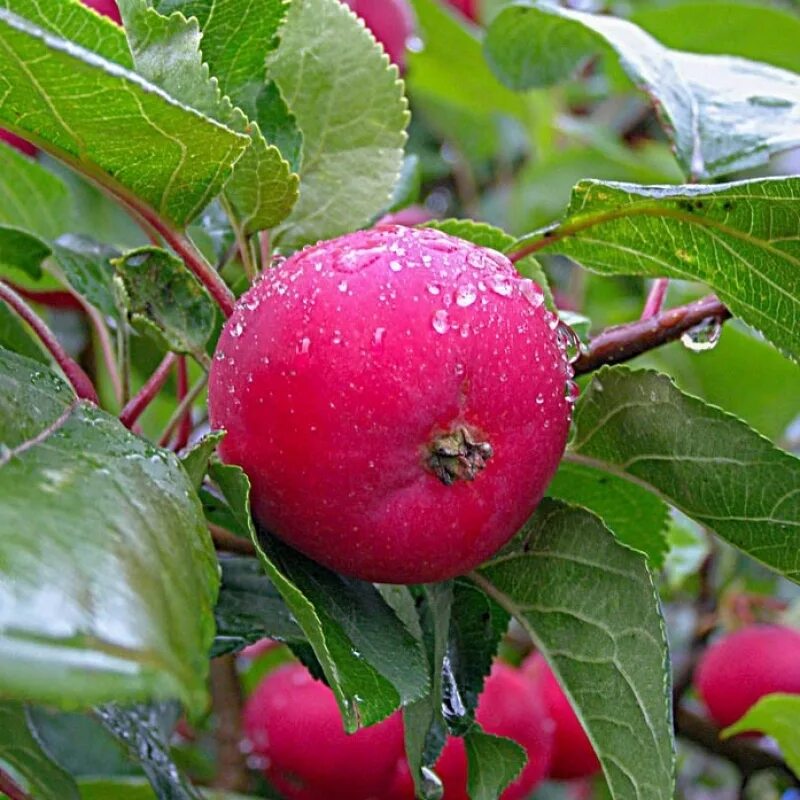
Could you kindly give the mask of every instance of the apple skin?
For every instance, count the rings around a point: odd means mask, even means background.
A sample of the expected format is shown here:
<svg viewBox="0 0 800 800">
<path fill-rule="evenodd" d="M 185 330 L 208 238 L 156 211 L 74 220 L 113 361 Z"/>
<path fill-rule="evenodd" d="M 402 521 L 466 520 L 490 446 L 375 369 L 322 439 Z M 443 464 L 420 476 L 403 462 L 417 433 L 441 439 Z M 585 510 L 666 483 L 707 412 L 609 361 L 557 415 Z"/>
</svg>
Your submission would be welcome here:
<svg viewBox="0 0 800 800">
<path fill-rule="evenodd" d="M 522 673 L 539 689 L 546 711 L 554 722 L 555 728 L 553 756 L 549 776 L 557 780 L 569 780 L 588 777 L 600 772 L 600 764 L 593 747 L 570 703 L 553 672 L 541 654 L 535 652 L 522 663 Z"/>
<path fill-rule="evenodd" d="M 0 129 L 0 139 L 24 154 L 28 156 L 34 156 L 37 152 L 37 148 L 32 144 L 26 140 L 4 129 Z"/>
<path fill-rule="evenodd" d="M 115 0 L 80 0 L 85 5 L 93 9 L 99 13 L 109 18 L 118 24 L 121 24 L 121 16 Z"/>
<path fill-rule="evenodd" d="M 378 724 L 349 735 L 345 733 L 339 710 L 331 688 L 314 679 L 303 665 L 286 664 L 267 675 L 247 701 L 243 711 L 243 729 L 254 754 L 265 759 L 264 774 L 288 800 L 366 800 L 384 795 L 391 785 L 398 760 L 403 750 L 402 721 L 400 711 Z"/>
<path fill-rule="evenodd" d="M 343 0 L 362 19 L 375 38 L 383 47 L 392 62 L 402 71 L 406 68 L 406 43 L 414 32 L 414 15 L 407 0 Z"/>
<path fill-rule="evenodd" d="M 378 222 L 379 225 L 401 225 L 410 227 L 423 224 L 434 219 L 434 216 L 428 209 L 421 205 L 415 204 L 385 215 Z"/>
<path fill-rule="evenodd" d="M 509 738 L 526 748 L 528 762 L 516 780 L 509 785 L 500 796 L 500 800 L 524 800 L 545 778 L 549 771 L 553 748 L 553 722 L 544 711 L 538 689 L 517 670 L 497 661 L 486 681 L 476 712 L 476 719 L 487 733 Z M 470 800 L 467 790 L 468 764 L 463 738 L 449 736 L 433 769 L 443 783 L 444 792 L 442 800 Z M 398 763 L 394 782 L 385 800 L 414 800 L 413 782 L 406 761 Z"/>
<path fill-rule="evenodd" d="M 758 624 L 745 627 L 718 639 L 706 650 L 699 662 L 694 677 L 695 685 L 712 719 L 723 728 L 739 720 L 762 696 L 774 693 L 800 694 L 800 631 L 781 625 Z"/>
<path fill-rule="evenodd" d="M 465 17 L 473 22 L 478 22 L 478 4 L 479 0 L 445 0 L 449 5 L 459 11 Z"/>
<path fill-rule="evenodd" d="M 384 226 L 351 234 L 304 249 L 270 271 L 240 299 L 219 340 L 210 375 L 209 408 L 212 427 L 228 431 L 219 449 L 224 462 L 240 465 L 251 479 L 253 514 L 262 525 L 311 558 L 339 572 L 370 581 L 393 583 L 434 582 L 467 572 L 498 550 L 524 523 L 536 507 L 564 452 L 572 405 L 565 393 L 571 371 L 554 316 L 544 307 L 541 291 L 531 280 L 521 278 L 505 256 L 431 229 Z M 440 457 L 453 446 L 453 436 L 463 459 Z"/>
</svg>

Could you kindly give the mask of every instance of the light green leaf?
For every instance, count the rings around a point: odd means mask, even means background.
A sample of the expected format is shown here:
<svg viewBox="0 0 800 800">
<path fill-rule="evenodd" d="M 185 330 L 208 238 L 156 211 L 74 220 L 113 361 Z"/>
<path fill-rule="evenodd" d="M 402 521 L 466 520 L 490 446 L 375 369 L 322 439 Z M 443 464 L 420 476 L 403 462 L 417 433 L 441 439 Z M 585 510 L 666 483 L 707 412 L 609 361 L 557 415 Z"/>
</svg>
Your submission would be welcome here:
<svg viewBox="0 0 800 800">
<path fill-rule="evenodd" d="M 656 495 L 636 483 L 588 466 L 563 461 L 547 490 L 547 495 L 587 509 L 598 515 L 621 542 L 647 555 L 651 568 L 657 570 L 663 565 L 668 546 L 666 535 L 668 512 L 666 504 Z"/>
<path fill-rule="evenodd" d="M 491 735 L 478 730 L 472 730 L 464 737 L 464 741 L 468 762 L 468 778 L 467 787 L 468 795 L 471 800 L 496 800 L 504 789 L 516 778 L 525 766 L 527 759 L 525 751 L 520 745 L 508 738 Z"/>
<path fill-rule="evenodd" d="M 80 796 L 81 800 L 162 800 L 154 792 L 150 784 L 139 778 L 86 778 L 79 781 Z M 258 800 L 256 798 L 235 793 L 205 789 L 199 789 L 200 796 L 206 800 Z"/>
<path fill-rule="evenodd" d="M 787 764 L 796 775 L 800 776 L 800 742 L 796 733 L 800 727 L 800 695 L 775 693 L 763 697 L 753 706 L 738 721 L 721 731 L 721 738 L 727 738 L 740 733 L 758 731 L 776 740 Z"/>
<path fill-rule="evenodd" d="M 524 626 L 553 668 L 595 747 L 614 800 L 669 800 L 673 797 L 674 767 L 669 661 L 664 627 L 657 594 L 643 556 L 620 544 L 594 514 L 546 499 L 512 542 L 472 575 L 476 583 Z"/>
<path fill-rule="evenodd" d="M 0 527 L 6 533 L 0 540 L 0 662 L 0 690 L 5 696 L 72 707 L 85 707 L 114 698 L 121 702 L 150 698 L 179 698 L 193 710 L 203 709 L 206 698 L 207 653 L 213 637 L 212 613 L 219 578 L 215 556 L 196 495 L 176 457 L 132 435 L 116 420 L 88 403 L 77 401 L 66 383 L 48 368 L 6 351 L 0 351 Z"/>
<path fill-rule="evenodd" d="M 19 318 L 5 303 L 0 302 L 0 347 L 4 348 L 44 364 L 49 364 L 49 358 L 40 347 L 37 340 L 33 338 Z"/>
<path fill-rule="evenodd" d="M 666 48 L 634 24 L 611 16 L 589 14 L 543 4 L 534 5 L 514 5 L 502 11 L 490 25 L 485 41 L 486 57 L 498 76 L 511 88 L 524 89 L 549 85 L 570 76 L 586 58 L 600 53 L 617 60 L 630 79 L 654 100 L 686 174 L 698 179 L 710 178 L 754 167 L 767 161 L 771 154 L 800 144 L 800 75 L 768 65 L 728 56 L 692 54 Z"/>
<path fill-rule="evenodd" d="M 72 777 L 58 765 L 44 749 L 30 729 L 25 705 L 10 701 L 3 701 L 0 705 L 0 766 L 12 774 L 22 788 L 36 800 L 78 800 L 78 790 Z"/>
<path fill-rule="evenodd" d="M 667 376 L 649 371 L 618 367 L 601 369 L 579 400 L 574 415 L 576 434 L 566 456 L 567 460 L 605 470 L 655 492 L 689 516 L 757 560 L 795 581 L 800 581 L 800 460 L 782 451 L 732 415 L 678 390 Z"/>
<path fill-rule="evenodd" d="M 124 284 L 129 317 L 134 324 L 140 326 L 168 349 L 178 353 L 191 354 L 201 362 L 208 361 L 205 347 L 214 330 L 215 318 L 215 305 L 204 288 L 180 259 L 159 248 L 147 247 L 132 251 L 113 261 L 118 276 Z"/>
<path fill-rule="evenodd" d="M 308 640 L 337 699 L 348 731 L 376 723 L 388 716 L 402 703 L 406 704 L 422 696 L 428 690 L 428 670 L 421 647 L 372 584 L 343 577 L 324 568 L 265 534 L 257 535 L 250 514 L 249 501 L 250 483 L 239 467 L 212 463 L 209 474 L 222 492 L 241 528 L 249 531 L 269 580 L 281 595 Z"/>
<path fill-rule="evenodd" d="M 45 239 L 53 239 L 70 229 L 71 213 L 69 190 L 62 181 L 35 161 L 26 157 L 5 143 L 0 143 L 0 225 L 19 228 Z"/>
<path fill-rule="evenodd" d="M 42 30 L 0 8 L 0 121 L 108 188 L 113 193 L 137 205 L 137 200 L 176 226 L 185 226 L 219 191 L 248 142 L 246 138 L 184 106 L 128 70 Z M 126 136 L 109 136 L 109 130 L 124 128 Z"/>
<path fill-rule="evenodd" d="M 800 17 L 786 9 L 763 4 L 712 0 L 683 0 L 663 5 L 657 4 L 641 4 L 634 7 L 630 19 L 666 46 L 692 52 L 736 56 L 767 63 L 800 73 L 800 51 L 794 44 L 800 40 Z"/>
<path fill-rule="evenodd" d="M 212 431 L 201 438 L 180 458 L 183 467 L 196 489 L 200 488 L 207 471 L 210 458 L 225 435 L 225 431 Z"/>
<path fill-rule="evenodd" d="M 336 0 L 293 0 L 280 34 L 282 43 L 267 58 L 268 77 L 276 81 L 304 136 L 300 198 L 292 213 L 279 229 L 275 239 L 286 248 L 330 238 L 368 223 L 389 201 L 401 169 L 408 112 L 397 70 L 348 8 Z"/>
<path fill-rule="evenodd" d="M 225 188 L 225 193 L 236 215 L 236 222 L 247 233 L 271 227 L 285 218 L 297 198 L 298 180 L 276 147 L 267 145 L 256 123 L 250 121 L 220 89 L 216 77 L 211 77 L 201 49 L 206 39 L 196 18 L 188 19 L 178 11 L 166 17 L 147 5 L 147 0 L 122 0 L 121 9 L 137 72 L 178 100 L 240 133 L 250 135 L 250 145 L 234 167 L 234 171 Z"/>
<path fill-rule="evenodd" d="M 517 244 L 567 255 L 601 274 L 638 275 L 702 281 L 711 287 L 735 314 L 764 334 L 774 345 L 797 361 L 800 355 L 800 177 L 746 181 L 712 186 L 651 187 L 586 180 L 576 185 L 566 215 L 559 225 L 530 235 Z"/>
<path fill-rule="evenodd" d="M 49 246 L 38 237 L 17 228 L 0 225 L 0 266 L 14 269 L 31 278 L 37 280 L 42 277 L 42 263 L 51 253 Z"/>
<path fill-rule="evenodd" d="M 114 269 L 110 260 L 120 254 L 113 248 L 82 236 L 68 234 L 59 238 L 52 247 L 55 260 L 70 286 L 104 314 L 110 317 L 119 317 L 119 312 L 115 300 L 113 285 Z"/>
<path fill-rule="evenodd" d="M 488 248 L 504 253 L 515 249 L 516 241 L 514 237 L 498 228 L 489 224 L 465 219 L 450 219 L 425 223 L 425 227 L 431 227 L 449 234 Z M 536 282 L 544 292 L 546 302 L 550 309 L 554 308 L 554 302 L 547 278 L 539 262 L 532 256 L 527 256 L 516 263 L 516 267 L 520 273 Z"/>
</svg>

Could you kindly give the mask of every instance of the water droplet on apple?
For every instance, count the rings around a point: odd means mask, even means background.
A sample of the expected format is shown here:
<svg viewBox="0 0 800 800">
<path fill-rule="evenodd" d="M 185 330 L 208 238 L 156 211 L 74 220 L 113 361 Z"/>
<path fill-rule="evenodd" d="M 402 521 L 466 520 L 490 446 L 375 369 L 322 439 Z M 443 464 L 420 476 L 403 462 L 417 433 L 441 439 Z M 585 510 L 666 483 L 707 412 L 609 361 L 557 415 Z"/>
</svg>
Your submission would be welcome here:
<svg viewBox="0 0 800 800">
<path fill-rule="evenodd" d="M 473 304 L 477 297 L 477 292 L 475 286 L 470 283 L 458 287 L 456 291 L 456 304 L 461 307 L 467 307 Z"/>
<path fill-rule="evenodd" d="M 435 312 L 433 316 L 432 323 L 433 328 L 437 333 L 442 334 L 446 333 L 449 327 L 448 314 L 446 310 L 440 309 Z"/>
</svg>

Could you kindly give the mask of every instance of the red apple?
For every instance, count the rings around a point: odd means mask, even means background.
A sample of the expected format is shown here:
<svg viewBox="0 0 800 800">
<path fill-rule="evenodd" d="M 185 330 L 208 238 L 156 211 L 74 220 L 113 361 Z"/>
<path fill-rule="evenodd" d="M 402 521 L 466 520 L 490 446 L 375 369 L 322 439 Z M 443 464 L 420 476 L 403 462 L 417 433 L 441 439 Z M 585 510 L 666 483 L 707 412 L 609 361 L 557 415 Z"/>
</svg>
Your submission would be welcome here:
<svg viewBox="0 0 800 800">
<path fill-rule="evenodd" d="M 118 24 L 121 24 L 121 16 L 115 0 L 81 0 L 83 4 L 93 9 L 99 13 L 111 19 Z"/>
<path fill-rule="evenodd" d="M 474 22 L 478 22 L 478 6 L 479 0 L 447 0 L 448 4 L 459 11 L 465 17 Z"/>
<path fill-rule="evenodd" d="M 549 666 L 541 654 L 536 653 L 528 657 L 523 664 L 522 671 L 540 691 L 545 709 L 555 724 L 555 732 L 553 758 L 549 773 L 552 778 L 561 780 L 587 777 L 596 774 L 600 769 L 600 764 L 593 747 L 570 703 Z"/>
<path fill-rule="evenodd" d="M 434 216 L 428 209 L 421 205 L 413 205 L 385 215 L 378 222 L 379 225 L 387 225 L 391 224 L 411 227 L 422 224 L 435 218 Z"/>
<path fill-rule="evenodd" d="M 365 800 L 381 796 L 390 788 L 403 747 L 402 720 L 399 712 L 377 725 L 362 729 L 351 735 L 346 734 L 333 692 L 323 683 L 313 679 L 305 667 L 299 664 L 288 664 L 267 675 L 247 702 L 243 712 L 243 727 L 253 753 L 263 758 L 265 775 L 288 800 Z"/>
<path fill-rule="evenodd" d="M 28 156 L 33 156 L 37 153 L 37 148 L 27 140 L 23 139 L 8 131 L 0 129 L 0 139 Z"/>
<path fill-rule="evenodd" d="M 212 427 L 228 431 L 219 451 L 226 462 L 240 465 L 251 479 L 253 512 L 261 524 L 310 557 L 335 570 L 370 581 L 412 584 L 442 580 L 471 570 L 509 540 L 535 509 L 563 454 L 570 420 L 570 398 L 565 396 L 571 371 L 554 316 L 545 308 L 540 287 L 519 275 L 505 256 L 434 230 L 385 225 L 308 247 L 270 271 L 240 299 L 221 336 L 210 375 L 209 405 Z"/>
<path fill-rule="evenodd" d="M 752 625 L 718 639 L 705 652 L 698 665 L 694 678 L 696 687 L 712 718 L 721 726 L 729 726 L 740 718 L 763 696 L 774 693 L 800 694 L 800 631 L 780 625 Z"/>
<path fill-rule="evenodd" d="M 405 67 L 405 57 L 406 43 L 413 33 L 414 27 L 414 18 L 408 0 L 343 0 L 362 19 L 375 38 L 383 47 L 389 57 L 402 71 Z"/>
</svg>

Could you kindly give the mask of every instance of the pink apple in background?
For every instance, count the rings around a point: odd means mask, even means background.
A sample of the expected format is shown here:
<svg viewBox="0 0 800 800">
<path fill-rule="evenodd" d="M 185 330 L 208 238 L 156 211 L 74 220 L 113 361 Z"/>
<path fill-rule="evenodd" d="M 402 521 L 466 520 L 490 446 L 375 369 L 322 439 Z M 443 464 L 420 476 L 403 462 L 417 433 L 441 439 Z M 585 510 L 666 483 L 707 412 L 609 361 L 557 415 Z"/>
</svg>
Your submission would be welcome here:
<svg viewBox="0 0 800 800">
<path fill-rule="evenodd" d="M 399 210 L 385 215 L 378 221 L 377 225 L 388 225 L 390 224 L 411 227 L 425 223 L 435 218 L 433 214 L 424 206 L 419 204 L 415 204 Z"/>
<path fill-rule="evenodd" d="M 406 43 L 414 31 L 414 18 L 408 0 L 344 0 L 349 7 L 360 17 L 379 43 L 381 44 L 391 60 L 399 67 L 401 71 L 405 69 L 405 57 Z"/>
<path fill-rule="evenodd" d="M 460 12 L 465 17 L 474 22 L 478 22 L 478 12 L 479 0 L 445 0 L 448 4 Z"/>
<path fill-rule="evenodd" d="M 121 16 L 115 0 L 81 0 L 85 5 L 93 9 L 99 13 L 111 19 L 118 24 L 121 24 Z"/>
</svg>

